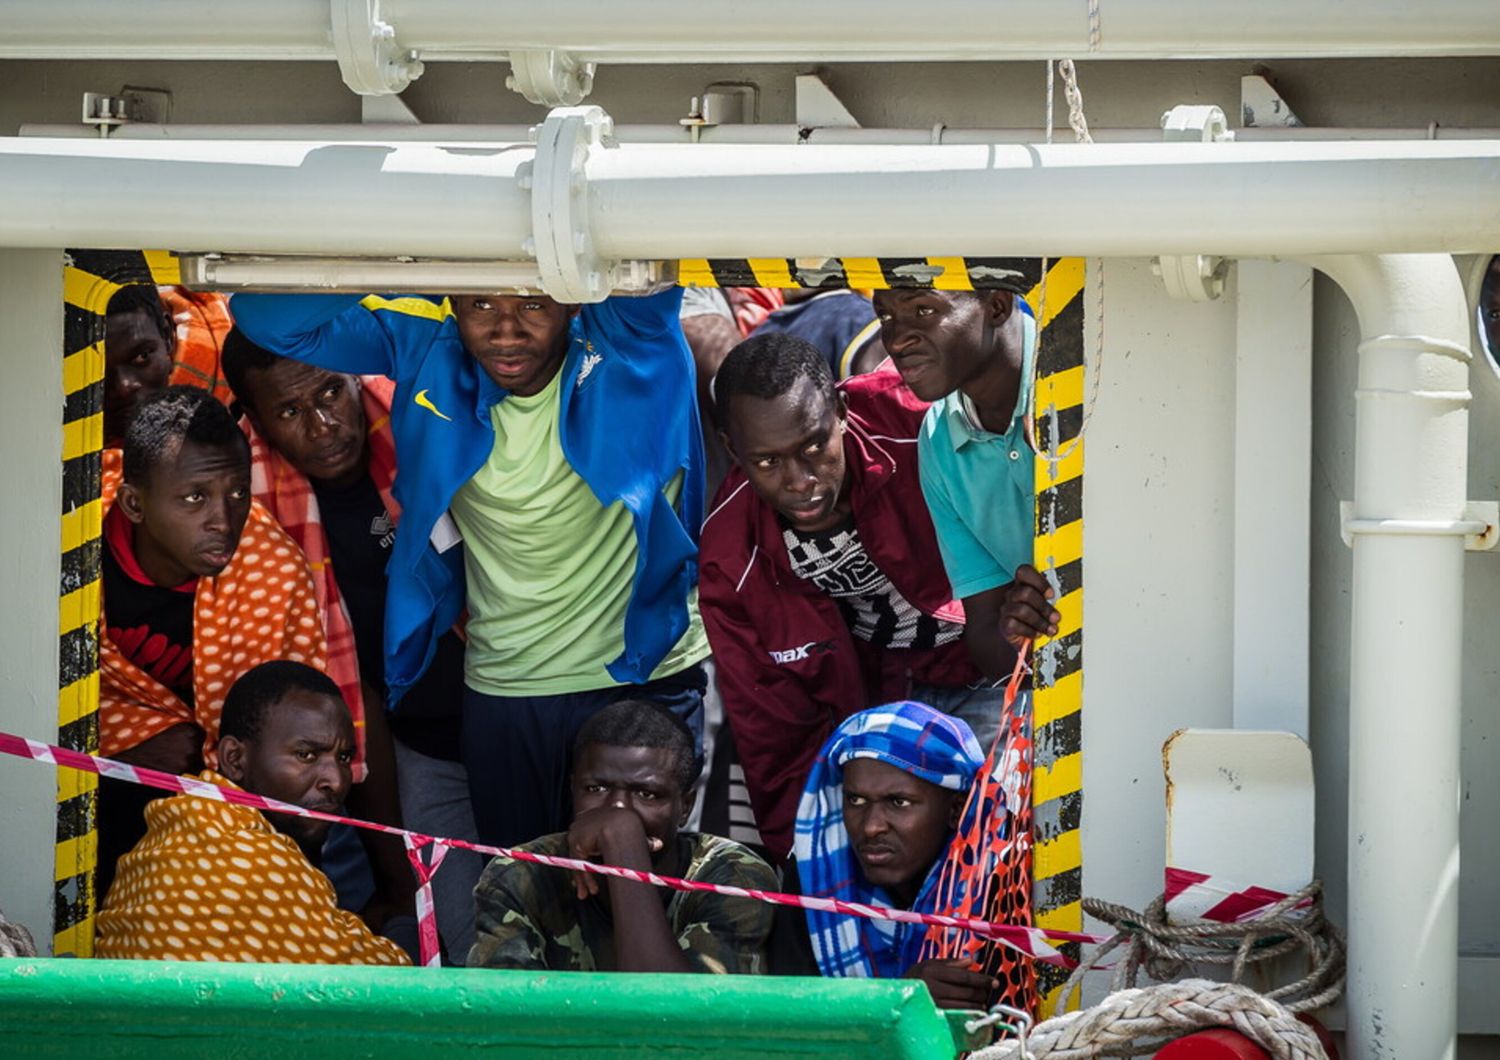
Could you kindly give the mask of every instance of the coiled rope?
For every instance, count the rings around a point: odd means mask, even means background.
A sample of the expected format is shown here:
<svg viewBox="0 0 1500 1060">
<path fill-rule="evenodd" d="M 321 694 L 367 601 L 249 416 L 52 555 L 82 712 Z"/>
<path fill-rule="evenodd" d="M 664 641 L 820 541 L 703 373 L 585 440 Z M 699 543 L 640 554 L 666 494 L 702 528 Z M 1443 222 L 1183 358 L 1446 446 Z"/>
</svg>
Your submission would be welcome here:
<svg viewBox="0 0 1500 1060">
<path fill-rule="evenodd" d="M 1322 914 L 1322 882 L 1316 880 L 1249 919 L 1231 923 L 1203 920 L 1175 924 L 1167 922 L 1165 894 L 1141 911 L 1093 898 L 1082 899 L 1084 912 L 1113 926 L 1116 933 L 1074 971 L 1062 988 L 1058 1006 L 1065 1008 L 1080 989 L 1086 972 L 1120 949 L 1108 998 L 1093 1008 L 1067 1013 L 972 1055 L 977 1060 L 1077 1060 L 1152 1052 L 1169 1040 L 1198 1029 L 1223 1026 L 1238 1031 L 1279 1060 L 1323 1060 L 1325 1054 L 1313 1031 L 1295 1016 L 1330 1004 L 1343 992 L 1347 950 L 1342 932 Z M 1249 968 L 1299 951 L 1307 953 L 1308 971 L 1294 982 L 1260 993 L 1241 983 Z M 1227 967 L 1230 983 L 1191 978 L 1142 988 L 1135 986 L 1142 971 L 1156 980 L 1177 980 L 1194 968 Z"/>
<path fill-rule="evenodd" d="M 1238 1032 L 1278 1060 L 1328 1060 L 1314 1030 L 1301 1022 L 1284 1006 L 1242 985 L 1192 979 L 1114 992 L 1099 1005 L 1046 1020 L 1024 1037 L 1010 1039 L 970 1054 L 971 1060 L 1083 1060 L 1153 1053 L 1169 1041 L 1203 1028 L 1224 1027 Z"/>
<path fill-rule="evenodd" d="M 32 937 L 27 929 L 22 925 L 9 922 L 0 911 L 0 958 L 31 957 L 37 956 L 37 950 Z"/>
<path fill-rule="evenodd" d="M 1089 964 L 1097 964 L 1117 948 L 1124 947 L 1123 959 L 1116 965 L 1111 991 L 1134 987 L 1142 968 L 1152 978 L 1163 982 L 1179 978 L 1194 967 L 1228 966 L 1232 983 L 1242 982 L 1247 968 L 1302 949 L 1308 953 L 1309 971 L 1297 981 L 1264 993 L 1296 1014 L 1325 1006 L 1340 996 L 1344 984 L 1346 946 L 1342 932 L 1322 915 L 1322 881 L 1316 880 L 1250 919 L 1233 923 L 1202 920 L 1179 924 L 1167 923 L 1164 894 L 1141 912 L 1097 899 L 1083 899 L 1084 912 L 1115 927 L 1116 934 L 1074 972 L 1064 985 L 1060 1003 L 1065 1005 L 1080 987 Z"/>
</svg>

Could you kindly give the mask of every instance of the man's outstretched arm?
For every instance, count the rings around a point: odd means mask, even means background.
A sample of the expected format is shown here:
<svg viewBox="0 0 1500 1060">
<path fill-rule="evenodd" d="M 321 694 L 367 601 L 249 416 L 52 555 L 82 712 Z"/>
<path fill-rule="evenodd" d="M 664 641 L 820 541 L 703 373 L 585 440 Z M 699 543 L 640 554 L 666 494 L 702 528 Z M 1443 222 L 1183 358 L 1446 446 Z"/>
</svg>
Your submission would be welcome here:
<svg viewBox="0 0 1500 1060">
<path fill-rule="evenodd" d="M 284 295 L 239 293 L 232 296 L 230 304 L 237 328 L 256 344 L 276 354 L 317 365 L 333 371 L 397 377 L 397 352 L 391 335 L 375 318 L 375 314 L 361 304 L 361 296 L 313 294 Z"/>
</svg>

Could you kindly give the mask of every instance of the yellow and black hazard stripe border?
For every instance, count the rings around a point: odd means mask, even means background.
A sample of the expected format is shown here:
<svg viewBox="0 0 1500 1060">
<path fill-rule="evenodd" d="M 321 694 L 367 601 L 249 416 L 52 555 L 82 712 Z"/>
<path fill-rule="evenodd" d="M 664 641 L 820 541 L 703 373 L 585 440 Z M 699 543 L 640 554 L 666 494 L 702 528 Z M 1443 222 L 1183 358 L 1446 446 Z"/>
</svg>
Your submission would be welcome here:
<svg viewBox="0 0 1500 1060">
<path fill-rule="evenodd" d="M 1034 565 L 1054 584 L 1056 609 L 1062 614 L 1057 636 L 1036 642 L 1033 660 L 1034 781 L 1033 916 L 1038 927 L 1082 931 L 1082 849 L 1080 828 L 1082 808 L 1083 554 L 1083 513 L 1084 313 L 1085 259 L 1064 257 L 1048 268 L 1045 294 L 1039 286 L 1028 297 L 1040 321 L 1034 400 L 1034 434 L 1036 443 Z M 1066 970 L 1040 963 L 1037 968 L 1042 1004 L 1041 1019 L 1054 1015 Z M 1069 958 L 1079 959 L 1076 943 L 1063 947 Z"/>
<path fill-rule="evenodd" d="M 92 754 L 98 750 L 100 571 L 102 511 L 100 493 L 105 363 L 105 313 L 110 297 L 126 283 L 176 282 L 175 258 L 138 252 L 74 250 L 67 253 L 64 280 L 63 422 L 62 429 L 63 488 L 61 518 L 60 643 L 58 745 Z M 58 769 L 53 954 L 91 957 L 96 899 L 94 880 L 97 858 L 97 776 L 66 768 Z"/>
<path fill-rule="evenodd" d="M 1053 582 L 1062 619 L 1057 637 L 1037 642 L 1033 662 L 1033 718 L 1035 727 L 1033 913 L 1037 925 L 1059 930 L 1082 931 L 1082 816 L 1083 534 L 1084 294 L 1086 266 L 1083 258 L 1063 258 L 1049 264 L 1043 290 L 1041 260 L 1033 258 L 845 258 L 807 259 L 685 259 L 679 263 L 678 283 L 684 286 L 855 289 L 1011 290 L 1025 294 L 1039 322 L 1033 421 L 1037 445 L 1034 565 Z M 1066 973 L 1052 965 L 1038 965 L 1043 1018 L 1054 1013 Z M 1069 944 L 1063 950 L 1077 960 L 1078 946 Z"/>
<path fill-rule="evenodd" d="M 682 259 L 678 264 L 678 282 L 680 286 L 836 289 L 900 289 L 973 290 L 1002 289 L 1024 293 L 1033 289 L 1039 280 L 1041 261 L 1033 258 L 914 257 L 908 258 L 842 258 L 754 259 Z"/>
</svg>

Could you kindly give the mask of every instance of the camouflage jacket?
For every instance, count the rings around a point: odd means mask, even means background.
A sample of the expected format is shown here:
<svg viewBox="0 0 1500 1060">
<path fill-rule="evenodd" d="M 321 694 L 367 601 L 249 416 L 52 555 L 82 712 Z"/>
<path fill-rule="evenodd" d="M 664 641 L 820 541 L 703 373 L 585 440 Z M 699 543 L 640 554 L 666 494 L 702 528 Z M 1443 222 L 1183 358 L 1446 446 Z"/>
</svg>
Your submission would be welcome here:
<svg viewBox="0 0 1500 1060">
<path fill-rule="evenodd" d="M 570 876 L 565 870 L 497 858 L 486 868 L 475 891 L 477 938 L 466 963 L 471 967 L 589 971 L 617 970 L 612 918 L 603 896 L 582 901 L 576 898 Z M 758 974 L 765 973 L 765 945 L 775 910 L 768 903 L 707 893 L 661 890 L 668 924 L 681 947 L 702 972 Z M 680 876 L 685 879 L 757 889 L 776 890 L 774 871 L 751 851 L 729 840 L 705 834 L 683 833 L 678 835 Z M 554 856 L 567 856 L 566 835 L 559 833 L 527 843 L 518 849 Z"/>
</svg>

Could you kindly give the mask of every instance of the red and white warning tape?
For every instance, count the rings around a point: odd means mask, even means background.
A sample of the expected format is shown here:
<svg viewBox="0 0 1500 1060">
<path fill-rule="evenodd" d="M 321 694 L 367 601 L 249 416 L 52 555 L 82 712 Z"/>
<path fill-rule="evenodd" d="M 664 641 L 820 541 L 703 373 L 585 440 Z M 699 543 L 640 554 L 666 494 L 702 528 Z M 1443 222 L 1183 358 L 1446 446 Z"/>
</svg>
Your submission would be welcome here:
<svg viewBox="0 0 1500 1060">
<path fill-rule="evenodd" d="M 1054 947 L 1055 942 L 1103 943 L 1107 936 L 1022 926 L 935 913 L 923 913 L 832 899 L 789 894 L 694 881 L 581 860 L 484 845 L 451 838 L 432 837 L 386 825 L 313 810 L 188 777 L 170 774 L 62 748 L 0 731 L 0 753 L 94 773 L 115 779 L 261 810 L 314 818 L 402 837 L 419 884 L 417 903 L 422 965 L 435 967 L 439 962 L 438 939 L 430 881 L 450 848 L 459 848 L 493 856 L 641 882 L 680 891 L 712 893 L 860 917 L 959 929 L 994 940 L 1037 960 L 1069 967 L 1073 964 Z M 422 859 L 422 850 L 432 846 L 428 862 Z"/>
<path fill-rule="evenodd" d="M 1226 878 L 1169 866 L 1165 873 L 1165 910 L 1171 920 L 1178 922 L 1197 919 L 1228 923 L 1239 923 L 1256 918 L 1288 898 L 1290 894 L 1259 886 L 1248 886 Z M 1313 900 L 1310 896 L 1292 908 L 1311 907 Z"/>
</svg>

